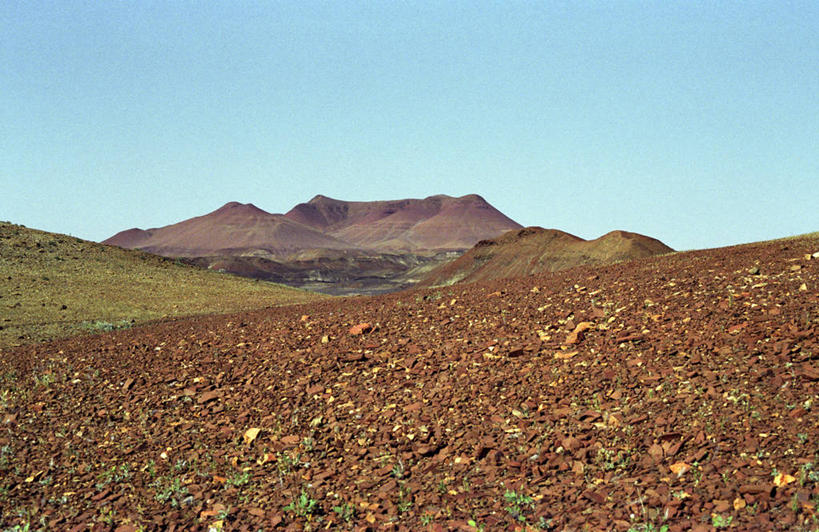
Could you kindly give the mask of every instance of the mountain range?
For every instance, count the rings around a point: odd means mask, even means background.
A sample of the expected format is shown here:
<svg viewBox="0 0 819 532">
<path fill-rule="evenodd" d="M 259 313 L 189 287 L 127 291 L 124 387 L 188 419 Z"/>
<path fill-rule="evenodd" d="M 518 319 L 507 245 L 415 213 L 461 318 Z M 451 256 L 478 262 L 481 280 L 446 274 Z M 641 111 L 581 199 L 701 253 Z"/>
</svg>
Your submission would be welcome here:
<svg viewBox="0 0 819 532">
<path fill-rule="evenodd" d="M 251 204 L 231 202 L 208 214 L 163 227 L 145 230 L 135 228 L 118 233 L 102 243 L 128 248 L 137 248 L 164 256 L 197 257 L 220 255 L 248 255 L 281 258 L 303 250 L 374 250 L 386 252 L 404 252 L 464 250 L 483 239 L 496 237 L 509 230 L 522 227 L 476 195 L 457 197 L 438 195 L 425 198 L 366 202 L 342 201 L 318 195 L 306 203 L 299 204 L 285 214 L 271 214 Z"/>
<path fill-rule="evenodd" d="M 460 197 L 437 195 L 425 198 L 384 201 L 344 201 L 318 195 L 283 214 L 269 213 L 250 203 L 229 202 L 213 212 L 163 227 L 144 230 L 135 228 L 118 233 L 102 243 L 181 259 L 201 267 L 267 280 L 334 295 L 386 293 L 414 286 L 448 285 L 456 282 L 519 276 L 588 264 L 603 264 L 670 252 L 670 248 L 651 237 L 616 230 L 590 242 L 561 231 L 536 227 L 525 228 L 496 209 L 480 196 L 471 194 Z"/>
</svg>

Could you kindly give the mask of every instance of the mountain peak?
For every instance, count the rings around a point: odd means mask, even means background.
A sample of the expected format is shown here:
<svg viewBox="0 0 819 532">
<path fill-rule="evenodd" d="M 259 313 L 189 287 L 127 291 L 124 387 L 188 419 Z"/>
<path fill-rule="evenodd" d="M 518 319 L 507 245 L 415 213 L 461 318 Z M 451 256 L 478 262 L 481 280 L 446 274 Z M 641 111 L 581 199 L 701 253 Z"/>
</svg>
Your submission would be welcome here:
<svg viewBox="0 0 819 532">
<path fill-rule="evenodd" d="M 319 194 L 310 199 L 307 203 L 310 204 L 316 204 L 337 203 L 345 203 L 344 201 L 335 199 Z"/>
<path fill-rule="evenodd" d="M 477 194 L 456 197 L 440 194 L 419 199 L 414 198 L 380 201 L 343 201 L 316 194 L 309 202 L 297 205 L 284 215 L 289 219 L 327 233 L 362 248 L 399 250 L 466 249 L 480 240 L 497 237 L 506 231 L 522 227 L 495 209 Z"/>
<path fill-rule="evenodd" d="M 263 212 L 261 213 L 269 214 L 264 211 L 256 206 L 252 203 L 248 203 L 244 204 L 236 201 L 230 201 L 215 211 L 215 213 L 220 213 L 228 211 Z"/>
</svg>

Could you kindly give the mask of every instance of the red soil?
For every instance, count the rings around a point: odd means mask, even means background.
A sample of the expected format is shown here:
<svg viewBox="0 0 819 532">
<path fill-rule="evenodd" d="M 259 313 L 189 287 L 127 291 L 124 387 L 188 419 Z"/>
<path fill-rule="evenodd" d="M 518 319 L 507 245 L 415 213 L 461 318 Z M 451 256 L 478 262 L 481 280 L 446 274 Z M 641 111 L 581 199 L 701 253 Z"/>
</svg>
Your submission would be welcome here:
<svg viewBox="0 0 819 532">
<path fill-rule="evenodd" d="M 722 522 L 743 530 L 814 529 L 819 493 L 816 447 L 819 436 L 819 316 L 819 262 L 808 254 L 819 251 L 819 241 L 804 239 L 667 255 L 596 268 L 585 266 L 554 273 L 367 298 L 335 299 L 317 304 L 171 322 L 0 353 L 0 526 L 42 522 L 52 530 L 206 529 L 219 523 L 229 530 L 286 529 L 457 530 L 511 530 L 527 525 L 556 530 L 623 530 L 668 525 L 670 531 L 707 530 Z M 350 328 L 363 322 L 373 329 L 353 337 Z"/>
</svg>

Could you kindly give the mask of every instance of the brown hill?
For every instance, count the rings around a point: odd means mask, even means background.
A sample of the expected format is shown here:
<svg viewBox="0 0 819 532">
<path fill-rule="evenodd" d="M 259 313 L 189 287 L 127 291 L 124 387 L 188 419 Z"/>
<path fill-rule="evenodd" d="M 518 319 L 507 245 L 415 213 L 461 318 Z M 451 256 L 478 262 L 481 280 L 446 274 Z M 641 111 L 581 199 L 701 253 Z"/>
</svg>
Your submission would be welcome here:
<svg viewBox="0 0 819 532">
<path fill-rule="evenodd" d="M 462 281 L 470 282 L 482 280 L 517 277 L 539 273 L 556 271 L 581 265 L 600 265 L 666 253 L 674 251 L 658 240 L 639 234 L 622 231 L 613 231 L 594 240 L 588 241 L 562 231 L 537 227 L 529 227 L 508 232 L 496 239 L 481 241 L 459 258 L 434 270 L 427 278 L 420 282 L 420 286 L 450 285 Z"/>
<path fill-rule="evenodd" d="M 467 249 L 482 239 L 493 238 L 507 231 L 522 227 L 490 205 L 482 197 L 473 194 L 455 198 L 443 194 L 420 199 L 407 199 L 391 201 L 355 202 L 338 200 L 319 195 L 306 203 L 299 204 L 285 215 L 289 219 L 322 231 L 358 247 L 371 249 L 415 251 L 422 250 Z"/>
<path fill-rule="evenodd" d="M 162 319 L 199 314 L 224 313 L 321 299 L 318 294 L 195 268 L 167 258 L 86 241 L 70 236 L 36 230 L 0 221 L 0 351 L 10 345 L 36 342 L 76 334 L 129 326 Z"/>
<path fill-rule="evenodd" d="M 306 203 L 299 204 L 285 215 L 268 213 L 251 204 L 229 203 L 214 212 L 164 227 L 145 230 L 135 228 L 118 233 L 103 243 L 132 249 L 136 248 L 163 256 L 195 259 L 197 265 L 333 294 L 370 294 L 396 290 L 413 285 L 439 265 L 467 249 L 482 239 L 494 237 L 521 226 L 501 213 L 476 194 L 457 198 L 439 195 L 423 199 L 365 202 L 350 202 L 319 196 Z"/>
<path fill-rule="evenodd" d="M 231 202 L 210 213 L 164 227 L 146 230 L 132 229 L 114 235 L 102 243 L 128 248 L 137 248 L 164 256 L 189 257 L 223 254 L 240 254 L 256 251 L 274 255 L 309 248 L 343 249 L 352 247 L 347 243 L 278 214 L 271 214 L 253 205 Z"/>
</svg>

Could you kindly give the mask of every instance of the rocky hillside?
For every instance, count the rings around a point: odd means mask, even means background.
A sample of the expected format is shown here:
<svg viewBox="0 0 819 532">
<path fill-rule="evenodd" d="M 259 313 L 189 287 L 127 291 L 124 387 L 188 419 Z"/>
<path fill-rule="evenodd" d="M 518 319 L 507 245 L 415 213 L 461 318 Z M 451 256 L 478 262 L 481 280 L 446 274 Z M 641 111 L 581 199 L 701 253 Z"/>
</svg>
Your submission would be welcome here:
<svg viewBox="0 0 819 532">
<path fill-rule="evenodd" d="M 138 251 L 121 249 L 65 235 L 36 230 L 0 221 L 0 350 L 10 345 L 36 342 L 119 327 L 128 327 L 164 318 L 246 310 L 321 299 L 318 294 L 194 268 L 177 261 Z"/>
<path fill-rule="evenodd" d="M 587 241 L 559 230 L 528 227 L 523 229 L 510 231 L 495 239 L 481 241 L 455 261 L 443 265 L 432 271 L 429 276 L 421 281 L 420 286 L 450 285 L 455 283 L 524 276 L 538 273 L 556 271 L 581 265 L 602 265 L 667 253 L 674 251 L 658 240 L 638 234 L 621 231 L 613 231 L 594 240 Z"/>
<path fill-rule="evenodd" d="M 795 240 L 674 254 L 609 265 L 366 298 L 335 298 L 307 305 L 180 321 L 0 352 L 0 527 L 5 529 L 98 530 L 180 529 L 189 530 L 512 530 L 521 529 L 560 530 L 813 530 L 819 498 L 819 341 L 819 239 Z"/>
</svg>

